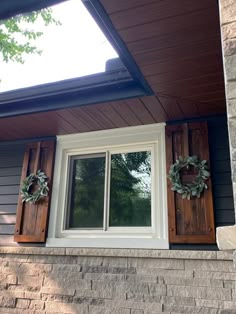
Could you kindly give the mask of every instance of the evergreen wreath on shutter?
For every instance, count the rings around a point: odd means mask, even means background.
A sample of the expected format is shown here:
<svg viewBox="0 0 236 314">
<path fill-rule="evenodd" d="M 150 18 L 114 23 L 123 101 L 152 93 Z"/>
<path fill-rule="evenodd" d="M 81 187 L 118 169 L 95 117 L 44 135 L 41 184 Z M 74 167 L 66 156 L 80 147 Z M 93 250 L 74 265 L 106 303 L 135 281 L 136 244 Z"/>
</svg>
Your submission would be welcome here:
<svg viewBox="0 0 236 314">
<path fill-rule="evenodd" d="M 205 182 L 210 176 L 208 169 L 206 160 L 201 160 L 196 156 L 187 156 L 185 157 L 179 156 L 175 163 L 171 165 L 168 177 L 172 184 L 171 191 L 175 191 L 179 194 L 181 194 L 183 199 L 187 198 L 189 201 L 192 197 L 196 197 L 200 198 L 202 192 L 207 189 L 207 185 Z M 188 171 L 192 165 L 198 172 L 194 180 L 190 183 L 183 184 L 181 178 L 181 170 L 185 167 Z"/>
<path fill-rule="evenodd" d="M 23 180 L 21 188 L 21 192 L 22 202 L 29 202 L 34 204 L 40 200 L 40 199 L 48 196 L 49 191 L 48 182 L 48 178 L 44 172 L 40 170 L 39 170 L 35 173 L 37 174 L 32 173 Z M 30 191 L 34 185 L 37 185 L 38 187 L 36 191 L 32 193 Z"/>
</svg>

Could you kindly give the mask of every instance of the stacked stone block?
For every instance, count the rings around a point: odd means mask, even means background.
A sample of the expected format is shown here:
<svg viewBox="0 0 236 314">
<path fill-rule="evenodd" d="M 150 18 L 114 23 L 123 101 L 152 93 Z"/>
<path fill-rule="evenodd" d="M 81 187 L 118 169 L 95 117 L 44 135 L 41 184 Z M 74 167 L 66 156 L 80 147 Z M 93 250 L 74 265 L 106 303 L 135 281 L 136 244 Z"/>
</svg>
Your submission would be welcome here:
<svg viewBox="0 0 236 314">
<path fill-rule="evenodd" d="M 233 265 L 232 254 L 219 252 L 163 251 L 150 250 L 72 249 L 19 248 L 0 248 L 0 313 L 45 314 L 57 313 L 74 314 L 96 314 L 146 314 L 169 313 L 236 313 L 236 272 Z"/>
<path fill-rule="evenodd" d="M 221 23 L 222 37 L 223 53 L 225 76 L 227 105 L 228 122 L 231 153 L 232 179 L 233 181 L 234 195 L 234 202 L 236 206 L 236 0 L 219 0 L 220 8 Z"/>
</svg>

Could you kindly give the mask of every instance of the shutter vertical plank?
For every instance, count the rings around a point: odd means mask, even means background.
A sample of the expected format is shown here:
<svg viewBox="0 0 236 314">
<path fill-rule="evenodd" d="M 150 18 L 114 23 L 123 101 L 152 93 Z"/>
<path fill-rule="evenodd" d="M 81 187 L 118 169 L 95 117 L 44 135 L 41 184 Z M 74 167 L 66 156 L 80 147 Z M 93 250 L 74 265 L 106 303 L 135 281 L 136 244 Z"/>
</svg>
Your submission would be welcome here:
<svg viewBox="0 0 236 314">
<path fill-rule="evenodd" d="M 16 223 L 15 228 L 14 238 L 15 242 L 16 237 L 20 234 L 21 227 L 21 223 L 23 216 L 23 205 L 21 199 L 19 195 L 17 209 Z M 27 177 L 28 165 L 29 165 L 30 153 L 29 147 L 27 145 L 26 150 L 24 156 L 22 170 L 21 178 L 21 182 Z"/>
<path fill-rule="evenodd" d="M 41 153 L 40 150 L 41 142 L 38 142 L 37 145 L 36 149 L 36 153 L 34 167 L 33 173 L 34 171 L 35 175 L 38 169 L 39 169 L 40 153 Z"/>
<path fill-rule="evenodd" d="M 212 190 L 211 177 L 207 181 L 208 189 L 203 192 L 200 198 L 191 198 L 191 200 L 183 199 L 181 195 L 171 190 L 171 184 L 169 178 L 167 183 L 168 191 L 168 206 L 169 228 L 169 235 L 170 243 L 215 243 L 215 237 L 214 214 L 212 196 Z M 168 173 L 171 165 L 181 156 L 194 155 L 198 156 L 201 160 L 207 160 L 209 166 L 209 150 L 207 124 L 205 123 L 185 123 L 185 124 L 166 127 L 166 140 L 167 162 L 167 173 Z M 183 169 L 182 176 L 186 178 L 191 182 L 193 177 L 197 174 L 193 167 L 187 171 Z"/>
<path fill-rule="evenodd" d="M 40 167 L 43 169 L 45 169 L 45 174 L 50 173 L 51 175 L 47 178 L 49 178 L 48 183 L 50 191 L 52 186 L 53 170 L 53 165 L 54 147 L 54 143 L 51 144 L 53 145 L 50 145 L 46 148 L 43 149 L 42 154 L 41 162 Z M 42 209 L 42 213 L 41 223 L 39 227 L 40 233 L 45 235 L 47 228 L 48 220 L 48 216 L 44 215 L 43 214 L 49 207 L 50 203 L 50 197 L 48 197 L 44 203 L 44 205 Z M 47 156 L 52 156 L 52 158 L 51 159 L 47 159 Z"/>
<path fill-rule="evenodd" d="M 187 234 L 194 235 L 198 235 L 198 234 L 203 232 L 202 227 L 201 219 L 202 217 L 201 212 L 201 208 L 200 203 L 198 198 L 192 198 L 190 201 L 186 199 L 184 200 L 186 205 L 188 216 L 188 222 L 189 226 L 191 226 L 186 233 Z M 196 129 L 192 130 L 191 125 L 187 126 L 188 142 L 189 149 L 188 150 L 188 155 L 194 156 L 192 155 L 195 155 L 199 157 L 197 158 L 203 159 L 202 153 L 202 149 L 201 144 L 202 146 L 201 131 L 201 125 L 197 125 Z M 193 176 L 195 175 L 194 170 L 195 169 L 190 169 L 189 171 Z"/>
<path fill-rule="evenodd" d="M 183 156 L 188 156 L 189 154 L 189 140 L 188 125 L 187 123 L 184 123 L 182 127 L 183 129 Z"/>
<path fill-rule="evenodd" d="M 173 151 L 175 152 L 174 157 L 175 155 L 174 160 L 178 159 L 181 156 L 185 156 L 183 155 L 188 154 L 188 147 L 187 145 L 188 141 L 187 124 L 182 124 L 178 129 L 178 131 L 173 134 L 174 139 L 175 139 L 173 143 Z M 187 219 L 186 215 L 188 214 L 186 211 L 186 206 L 185 201 L 186 200 L 182 199 L 181 195 L 177 194 L 176 197 L 176 212 L 177 222 L 176 220 L 177 228 L 177 233 L 180 234 L 185 234 L 186 230 L 185 230 L 187 226 L 188 229 Z"/>
<path fill-rule="evenodd" d="M 41 141 L 43 142 L 33 143 L 27 145 L 24 157 L 22 174 L 21 178 L 21 182 L 31 173 L 36 173 L 39 169 L 45 172 L 48 178 L 49 196 L 46 197 L 40 200 L 35 204 L 27 202 L 22 202 L 21 194 L 19 195 L 18 202 L 17 210 L 16 225 L 14 237 L 14 240 L 18 242 L 45 242 L 47 229 L 48 219 L 50 200 L 50 196 L 52 185 L 53 166 L 55 145 L 55 141 Z"/>
<path fill-rule="evenodd" d="M 182 234 L 184 231 L 184 208 L 183 201 L 181 197 L 177 197 L 175 198 L 176 210 L 176 223 L 177 233 Z M 178 160 L 179 156 L 183 155 L 182 153 L 184 149 L 184 147 L 182 127 L 173 135 L 173 145 L 174 149 L 172 150 L 174 151 L 173 158 Z"/>
<path fill-rule="evenodd" d="M 22 207 L 23 209 L 22 218 L 19 230 L 21 229 L 21 233 L 24 234 L 30 235 L 34 233 L 35 228 L 35 224 L 37 216 L 37 209 L 35 205 L 27 202 L 22 203 L 21 198 L 21 196 L 19 196 L 17 211 L 17 219 L 18 217 L 18 207 Z M 26 152 L 28 156 L 26 167 L 26 171 L 22 172 L 21 183 L 30 173 L 34 173 L 37 163 L 37 144 L 35 143 L 33 144 L 28 144 L 26 148 Z M 31 221 L 31 223 L 24 223 L 28 221 Z"/>
</svg>

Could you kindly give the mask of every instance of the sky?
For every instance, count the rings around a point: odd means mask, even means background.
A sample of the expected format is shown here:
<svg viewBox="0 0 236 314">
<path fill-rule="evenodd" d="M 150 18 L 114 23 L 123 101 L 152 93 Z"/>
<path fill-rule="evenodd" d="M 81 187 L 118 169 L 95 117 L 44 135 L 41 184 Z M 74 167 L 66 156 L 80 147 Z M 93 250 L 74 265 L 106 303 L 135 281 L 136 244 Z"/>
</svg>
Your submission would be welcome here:
<svg viewBox="0 0 236 314">
<path fill-rule="evenodd" d="M 71 0 L 52 7 L 53 11 L 53 17 L 61 22 L 62 26 L 51 25 L 46 27 L 40 21 L 27 27 L 44 33 L 42 37 L 37 40 L 37 47 L 43 51 L 42 56 L 34 55 L 28 55 L 24 57 L 25 61 L 24 65 L 12 62 L 5 63 L 1 60 L 0 69 L 0 92 L 52 82 L 70 78 L 79 77 L 105 71 L 105 61 L 118 56 L 80 0 Z"/>
</svg>

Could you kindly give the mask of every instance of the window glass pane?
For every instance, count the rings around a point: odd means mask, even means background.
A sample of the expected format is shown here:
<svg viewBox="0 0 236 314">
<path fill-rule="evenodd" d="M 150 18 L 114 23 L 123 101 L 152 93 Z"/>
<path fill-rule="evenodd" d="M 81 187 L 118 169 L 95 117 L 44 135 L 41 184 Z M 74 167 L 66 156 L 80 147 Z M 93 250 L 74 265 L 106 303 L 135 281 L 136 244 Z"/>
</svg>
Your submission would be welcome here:
<svg viewBox="0 0 236 314">
<path fill-rule="evenodd" d="M 138 226 L 151 226 L 151 152 L 147 151 L 142 152 L 138 152 L 115 154 L 111 155 L 111 171 L 110 194 L 110 219 L 109 224 L 111 227 L 118 226 L 129 226 L 133 227 Z"/>
<path fill-rule="evenodd" d="M 105 166 L 105 154 L 101 155 L 93 155 L 74 158 L 71 163 L 71 179 L 69 195 L 70 195 L 69 202 L 69 215 L 68 228 L 103 228 L 104 195 Z"/>
</svg>

